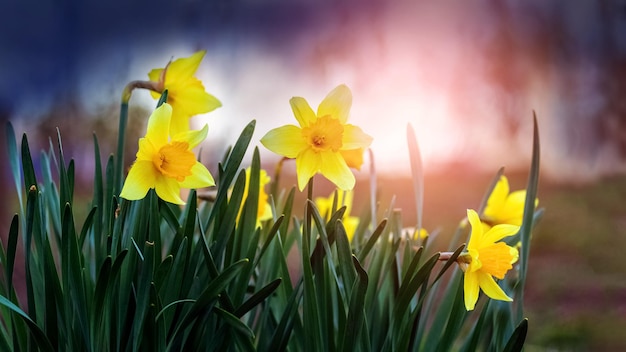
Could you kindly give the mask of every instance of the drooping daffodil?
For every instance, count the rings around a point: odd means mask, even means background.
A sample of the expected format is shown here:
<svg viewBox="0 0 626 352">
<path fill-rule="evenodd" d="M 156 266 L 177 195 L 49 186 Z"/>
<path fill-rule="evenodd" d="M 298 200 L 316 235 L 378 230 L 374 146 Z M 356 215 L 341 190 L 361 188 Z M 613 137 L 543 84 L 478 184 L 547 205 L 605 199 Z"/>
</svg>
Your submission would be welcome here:
<svg viewBox="0 0 626 352">
<path fill-rule="evenodd" d="M 519 190 L 509 193 L 509 183 L 506 176 L 501 175 L 488 199 L 487 204 L 484 210 L 482 218 L 484 222 L 490 226 L 501 224 L 508 224 L 521 226 L 523 217 L 526 194 L 526 190 Z M 538 198 L 535 201 L 535 208 L 538 203 Z"/>
<path fill-rule="evenodd" d="M 336 185 L 340 190 L 351 190 L 355 184 L 355 177 L 349 167 L 360 168 L 363 162 L 362 153 L 372 143 L 372 137 L 366 134 L 358 127 L 347 123 L 349 112 L 352 102 L 352 95 L 350 90 L 347 86 L 342 84 L 335 88 L 323 99 L 315 113 L 303 97 L 294 97 L 290 100 L 290 104 L 299 126 L 287 125 L 271 130 L 261 139 L 261 143 L 270 150 L 288 158 L 295 158 L 298 186 L 301 192 L 314 174 L 320 173 Z"/>
<path fill-rule="evenodd" d="M 262 222 L 273 218 L 272 208 L 268 201 L 268 195 L 265 190 L 266 185 L 270 183 L 271 179 L 265 170 L 261 168 L 259 176 L 259 182 L 258 205 L 256 217 L 256 227 L 261 227 Z M 249 167 L 245 169 L 246 177 L 245 187 L 243 195 L 244 200 L 248 197 L 250 186 L 251 168 Z M 237 217 L 237 223 L 238 223 L 243 210 L 244 202 L 242 202 Z"/>
<path fill-rule="evenodd" d="M 150 80 L 154 82 L 158 82 L 157 86 L 162 91 L 151 91 L 152 98 L 159 99 L 163 90 L 168 90 L 168 103 L 172 105 L 173 110 L 171 122 L 171 133 L 174 135 L 190 130 L 189 121 L 190 117 L 200 114 L 209 112 L 221 106 L 221 102 L 212 95 L 206 92 L 202 82 L 194 76 L 206 52 L 203 50 L 195 53 L 189 57 L 185 58 L 180 58 L 171 62 L 164 68 L 153 69 L 148 74 Z"/>
<path fill-rule="evenodd" d="M 145 137 L 139 139 L 139 149 L 136 155 L 136 160 L 131 167 L 121 192 L 120 197 L 130 200 L 138 200 L 144 198 L 150 189 L 155 189 L 157 195 L 163 200 L 177 204 L 185 204 L 180 195 L 180 188 L 202 188 L 215 185 L 214 179 L 205 166 L 198 162 L 194 154 L 191 150 L 207 138 L 208 126 L 196 131 L 192 130 L 175 135 L 170 138 L 170 122 L 172 115 L 172 107 L 165 102 L 153 112 L 148 121 L 147 132 Z"/>
<path fill-rule="evenodd" d="M 353 191 L 339 191 L 337 199 L 337 209 L 346 205 L 346 209 L 342 219 L 341 219 L 349 241 L 352 242 L 355 233 L 359 223 L 359 218 L 354 216 L 350 216 L 353 203 Z M 326 216 L 326 220 L 329 220 L 332 214 L 334 198 L 334 192 L 327 197 L 319 197 L 315 198 L 315 203 L 319 212 L 322 216 Z"/>
<path fill-rule="evenodd" d="M 518 259 L 518 253 L 517 249 L 499 241 L 506 237 L 515 235 L 519 230 L 519 226 L 507 224 L 500 224 L 492 227 L 486 232 L 475 210 L 467 209 L 467 217 L 471 226 L 471 236 L 465 254 L 461 255 L 458 259 L 464 272 L 464 301 L 467 311 L 473 310 L 478 299 L 480 289 L 489 297 L 496 300 L 513 301 L 493 279 L 503 279 L 512 266 Z"/>
</svg>

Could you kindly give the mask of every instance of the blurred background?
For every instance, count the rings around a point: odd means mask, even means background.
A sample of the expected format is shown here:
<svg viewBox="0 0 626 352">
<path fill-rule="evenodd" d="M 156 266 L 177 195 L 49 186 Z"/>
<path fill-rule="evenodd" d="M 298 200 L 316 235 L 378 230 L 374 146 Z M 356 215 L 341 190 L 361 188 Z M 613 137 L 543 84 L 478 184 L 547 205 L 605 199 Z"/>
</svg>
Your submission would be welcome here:
<svg viewBox="0 0 626 352">
<path fill-rule="evenodd" d="M 271 128 L 296 122 L 287 101 L 293 96 L 303 96 L 314 109 L 331 89 L 343 82 L 353 90 L 353 104 L 350 120 L 375 138 L 372 146 L 383 208 L 393 196 L 407 226 L 415 223 L 406 133 L 408 123 L 414 128 L 421 148 L 426 179 L 424 222 L 426 229 L 441 228 L 441 236 L 449 236 L 468 208 L 476 208 L 496 171 L 504 165 L 513 190 L 525 187 L 531 152 L 533 111 L 537 116 L 542 146 L 539 203 L 546 211 L 534 233 L 527 293 L 527 312 L 530 322 L 527 350 L 626 350 L 626 262 L 622 258 L 626 244 L 626 1 L 610 0 L 587 1 L 529 0 L 524 2 L 491 0 L 422 2 L 277 0 L 181 1 L 175 7 L 164 1 L 95 2 L 26 0 L 21 2 L 4 2 L 0 14 L 0 123 L 11 122 L 18 134 L 27 132 L 33 152 L 48 148 L 59 127 L 67 156 L 76 160 L 78 188 L 90 197 L 93 177 L 92 133 L 97 133 L 104 159 L 114 150 L 122 88 L 131 80 L 146 79 L 149 70 L 202 49 L 208 50 L 197 74 L 209 92 L 222 101 L 223 107 L 192 120 L 197 127 L 209 123 L 209 135 L 202 149 L 202 158 L 213 172 L 225 151 L 251 119 L 258 121 L 253 144 L 258 145 L 266 168 L 271 172 L 278 159 L 257 142 Z M 147 92 L 137 91 L 132 96 L 126 161 L 133 162 L 137 137 L 144 134 L 145 122 L 156 103 Z M 6 155 L 5 133 L 0 134 L 2 184 L 9 190 L 0 206 L 0 236 L 6 245 L 8 223 L 17 206 Z M 368 206 L 360 203 L 359 189 L 367 190 L 367 184 L 358 183 L 353 213 Z M 372 164 L 370 159 L 356 178 L 365 183 Z M 288 177 L 281 181 L 287 188 L 296 182 Z M 295 166 L 286 164 L 285 172 L 293 174 Z"/>
</svg>

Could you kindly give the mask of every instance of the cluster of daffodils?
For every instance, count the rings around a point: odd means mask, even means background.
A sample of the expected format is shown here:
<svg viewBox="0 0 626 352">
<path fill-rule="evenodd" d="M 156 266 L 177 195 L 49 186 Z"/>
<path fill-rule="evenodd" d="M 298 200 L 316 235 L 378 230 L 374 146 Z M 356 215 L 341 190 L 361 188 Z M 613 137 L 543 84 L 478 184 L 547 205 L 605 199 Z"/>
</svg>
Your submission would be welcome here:
<svg viewBox="0 0 626 352">
<path fill-rule="evenodd" d="M 170 63 L 165 67 L 149 71 L 150 82 L 134 82 L 130 89 L 138 87 L 149 88 L 154 98 L 159 98 L 163 92 L 168 91 L 167 102 L 156 109 L 149 118 L 146 135 L 140 139 L 136 160 L 130 169 L 120 195 L 127 200 L 143 199 L 151 188 L 162 200 L 177 204 L 185 204 L 180 195 L 181 188 L 201 188 L 215 186 L 214 179 L 206 167 L 199 162 L 192 150 L 206 139 L 208 129 L 206 125 L 200 130 L 190 130 L 189 119 L 195 115 L 212 111 L 222 105 L 217 99 L 206 92 L 201 82 L 194 76 L 204 55 L 203 51 Z M 336 207 L 347 206 L 342 221 L 351 242 L 359 222 L 358 218 L 351 215 L 355 177 L 350 168 L 359 170 L 363 163 L 363 153 L 371 144 L 372 138 L 358 127 L 347 122 L 353 98 L 347 85 L 339 85 L 324 98 L 315 112 L 303 97 L 293 97 L 289 102 L 298 125 L 287 125 L 270 130 L 260 141 L 267 149 L 288 159 L 295 159 L 298 187 L 301 191 L 318 172 L 336 185 L 339 190 L 326 198 L 316 198 L 315 202 L 321 214 L 328 219 Z M 464 302 L 467 310 L 474 310 L 481 289 L 491 299 L 512 301 L 494 279 L 503 279 L 518 258 L 518 250 L 501 241 L 505 238 L 515 235 L 519 230 L 522 220 L 526 190 L 509 193 L 508 179 L 502 175 L 490 196 L 484 212 L 480 215 L 474 210 L 467 210 L 467 218 L 471 227 L 471 236 L 465 251 L 457 260 L 464 273 Z M 262 227 L 262 222 L 272 218 L 272 211 L 265 188 L 270 179 L 265 170 L 261 170 L 257 224 Z M 429 235 L 424 229 L 419 229 L 413 237 L 424 239 Z M 250 169 L 246 173 L 245 198 L 250 184 Z M 124 96 L 128 101 L 129 95 L 128 88 Z"/>
</svg>

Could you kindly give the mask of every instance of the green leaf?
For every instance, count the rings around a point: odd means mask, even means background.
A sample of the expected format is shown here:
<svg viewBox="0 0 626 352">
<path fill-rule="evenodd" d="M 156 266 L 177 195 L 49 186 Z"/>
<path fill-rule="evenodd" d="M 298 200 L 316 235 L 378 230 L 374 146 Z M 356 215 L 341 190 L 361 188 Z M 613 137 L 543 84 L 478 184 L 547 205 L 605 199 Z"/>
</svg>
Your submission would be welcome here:
<svg viewBox="0 0 626 352">
<path fill-rule="evenodd" d="M 50 342 L 45 335 L 45 334 L 29 316 L 17 306 L 10 301 L 4 296 L 0 296 L 0 304 L 8 308 L 12 311 L 18 314 L 28 326 L 32 336 L 34 339 L 37 347 L 42 351 L 48 351 L 53 352 L 54 350 Z"/>
<path fill-rule="evenodd" d="M 278 287 L 281 283 L 283 279 L 277 278 L 262 288 L 245 301 L 242 305 L 237 308 L 234 313 L 235 316 L 240 318 L 251 310 L 259 304 L 263 303 Z"/>
<path fill-rule="evenodd" d="M 383 219 L 379 225 L 376 228 L 365 245 L 358 254 L 359 261 L 364 261 L 378 240 L 384 229 L 386 228 L 387 220 Z"/>
<path fill-rule="evenodd" d="M 181 322 L 177 327 L 172 338 L 173 342 L 182 338 L 182 331 L 190 325 L 196 319 L 203 314 L 207 313 L 211 310 L 218 298 L 218 296 L 236 276 L 247 263 L 248 259 L 242 259 L 241 261 L 235 262 L 214 279 L 208 283 L 204 290 L 196 301 L 185 315 Z"/>
<path fill-rule="evenodd" d="M 417 223 L 416 230 L 419 231 L 422 227 L 422 220 L 424 196 L 424 179 L 423 168 L 419 146 L 417 142 L 413 128 L 411 124 L 408 124 L 407 129 L 407 137 L 412 175 L 413 187 L 415 193 L 416 215 Z"/>
<path fill-rule="evenodd" d="M 6 261 L 5 265 L 6 273 L 7 290 L 10 298 L 14 295 L 13 281 L 13 270 L 14 268 L 16 251 L 18 239 L 18 228 L 19 226 L 18 221 L 18 217 L 17 213 L 13 218 L 10 227 L 8 239 L 8 245 L 6 255 Z"/>
<path fill-rule="evenodd" d="M 522 351 L 527 333 L 528 327 L 528 319 L 524 318 L 517 327 L 512 334 L 506 345 L 503 350 L 503 352 L 517 352 Z"/>
<path fill-rule="evenodd" d="M 368 284 L 368 275 L 359 262 L 356 256 L 352 256 L 353 264 L 356 271 L 357 275 L 352 292 L 348 311 L 347 324 L 345 324 L 345 332 L 339 336 L 343 336 L 341 346 L 341 351 L 353 351 L 355 342 L 358 341 L 359 337 L 365 318 L 364 305 Z"/>
<path fill-rule="evenodd" d="M 209 228 L 211 224 L 219 214 L 215 210 L 219 204 L 223 204 L 228 196 L 228 189 L 238 171 L 254 132 L 256 121 L 253 120 L 244 128 L 230 154 L 229 154 L 224 166 L 224 172 L 220 176 L 218 187 L 218 191 L 215 203 L 214 211 L 212 211 L 205 228 Z"/>
<path fill-rule="evenodd" d="M 33 187 L 37 188 L 37 183 L 35 173 L 31 156 L 27 138 L 25 133 L 22 139 L 21 149 L 22 157 L 22 164 L 24 179 L 24 185 L 27 192 Z"/>
<path fill-rule="evenodd" d="M 526 191 L 526 195 L 522 225 L 520 230 L 522 243 L 520 259 L 520 274 L 519 285 L 523 288 L 525 283 L 527 272 L 530 247 L 530 236 L 532 231 L 535 206 L 535 201 L 537 194 L 539 174 L 540 154 L 540 148 L 539 135 L 536 115 L 533 111 L 533 143 L 532 158 Z M 519 300 L 520 304 L 518 309 L 519 315 L 523 310 L 523 292 L 519 296 Z"/>
</svg>

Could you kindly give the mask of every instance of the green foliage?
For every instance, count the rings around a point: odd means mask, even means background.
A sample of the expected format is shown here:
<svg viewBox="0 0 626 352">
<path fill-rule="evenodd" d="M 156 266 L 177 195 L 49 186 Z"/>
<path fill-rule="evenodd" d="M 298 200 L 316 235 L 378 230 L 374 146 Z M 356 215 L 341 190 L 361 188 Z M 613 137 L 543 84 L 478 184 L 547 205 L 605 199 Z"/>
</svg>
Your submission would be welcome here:
<svg viewBox="0 0 626 352">
<path fill-rule="evenodd" d="M 135 351 L 221 351 L 225 350 L 248 351 L 372 351 L 521 350 L 529 323 L 523 317 L 523 295 L 532 226 L 537 216 L 534 210 L 538 176 L 539 146 L 536 128 L 524 221 L 519 237 L 522 244 L 518 277 L 509 275 L 500 284 L 515 300 L 514 304 L 486 300 L 483 294 L 476 311 L 466 312 L 463 302 L 462 274 L 455 262 L 465 247 L 454 240 L 446 250 L 453 250 L 444 261 L 426 240 L 419 243 L 403 225 L 400 214 L 390 205 L 380 222 L 369 224 L 376 219 L 376 212 L 366 213 L 351 243 L 341 221 L 346 208 L 334 209 L 328 219 L 323 218 L 309 196 L 302 215 L 294 201 L 295 189 L 281 190 L 275 178 L 270 199 L 275 217 L 257 228 L 261 162 L 257 148 L 252 155 L 249 191 L 243 192 L 246 179 L 242 164 L 256 125 L 252 120 L 220 163 L 215 196 L 209 201 L 192 190 L 183 208 L 164 202 L 151 190 L 143 200 L 133 202 L 117 198 L 122 185 L 122 149 L 102 163 L 98 139 L 94 136 L 95 173 L 92 198 L 84 222 L 76 224 L 74 186 L 75 162 L 65 160 L 60 134 L 55 148 L 41 154 L 38 179 L 25 134 L 18 154 L 13 127 L 7 126 L 9 161 L 18 192 L 20 212 L 13 217 L 6 246 L 0 246 L 0 258 L 4 272 L 0 288 L 0 350 Z M 418 148 L 411 128 L 408 134 L 420 228 L 424 184 Z M 15 265 L 25 266 L 26 302 L 20 302 L 14 283 Z M 16 262 L 16 250 L 20 237 L 24 247 L 24 262 Z M 123 148 L 125 126 L 120 125 L 119 147 Z M 289 253 L 298 253 L 299 260 L 291 262 Z M 467 229 L 461 226 L 457 234 L 468 236 Z M 123 124 L 126 106 L 122 106 Z"/>
</svg>

